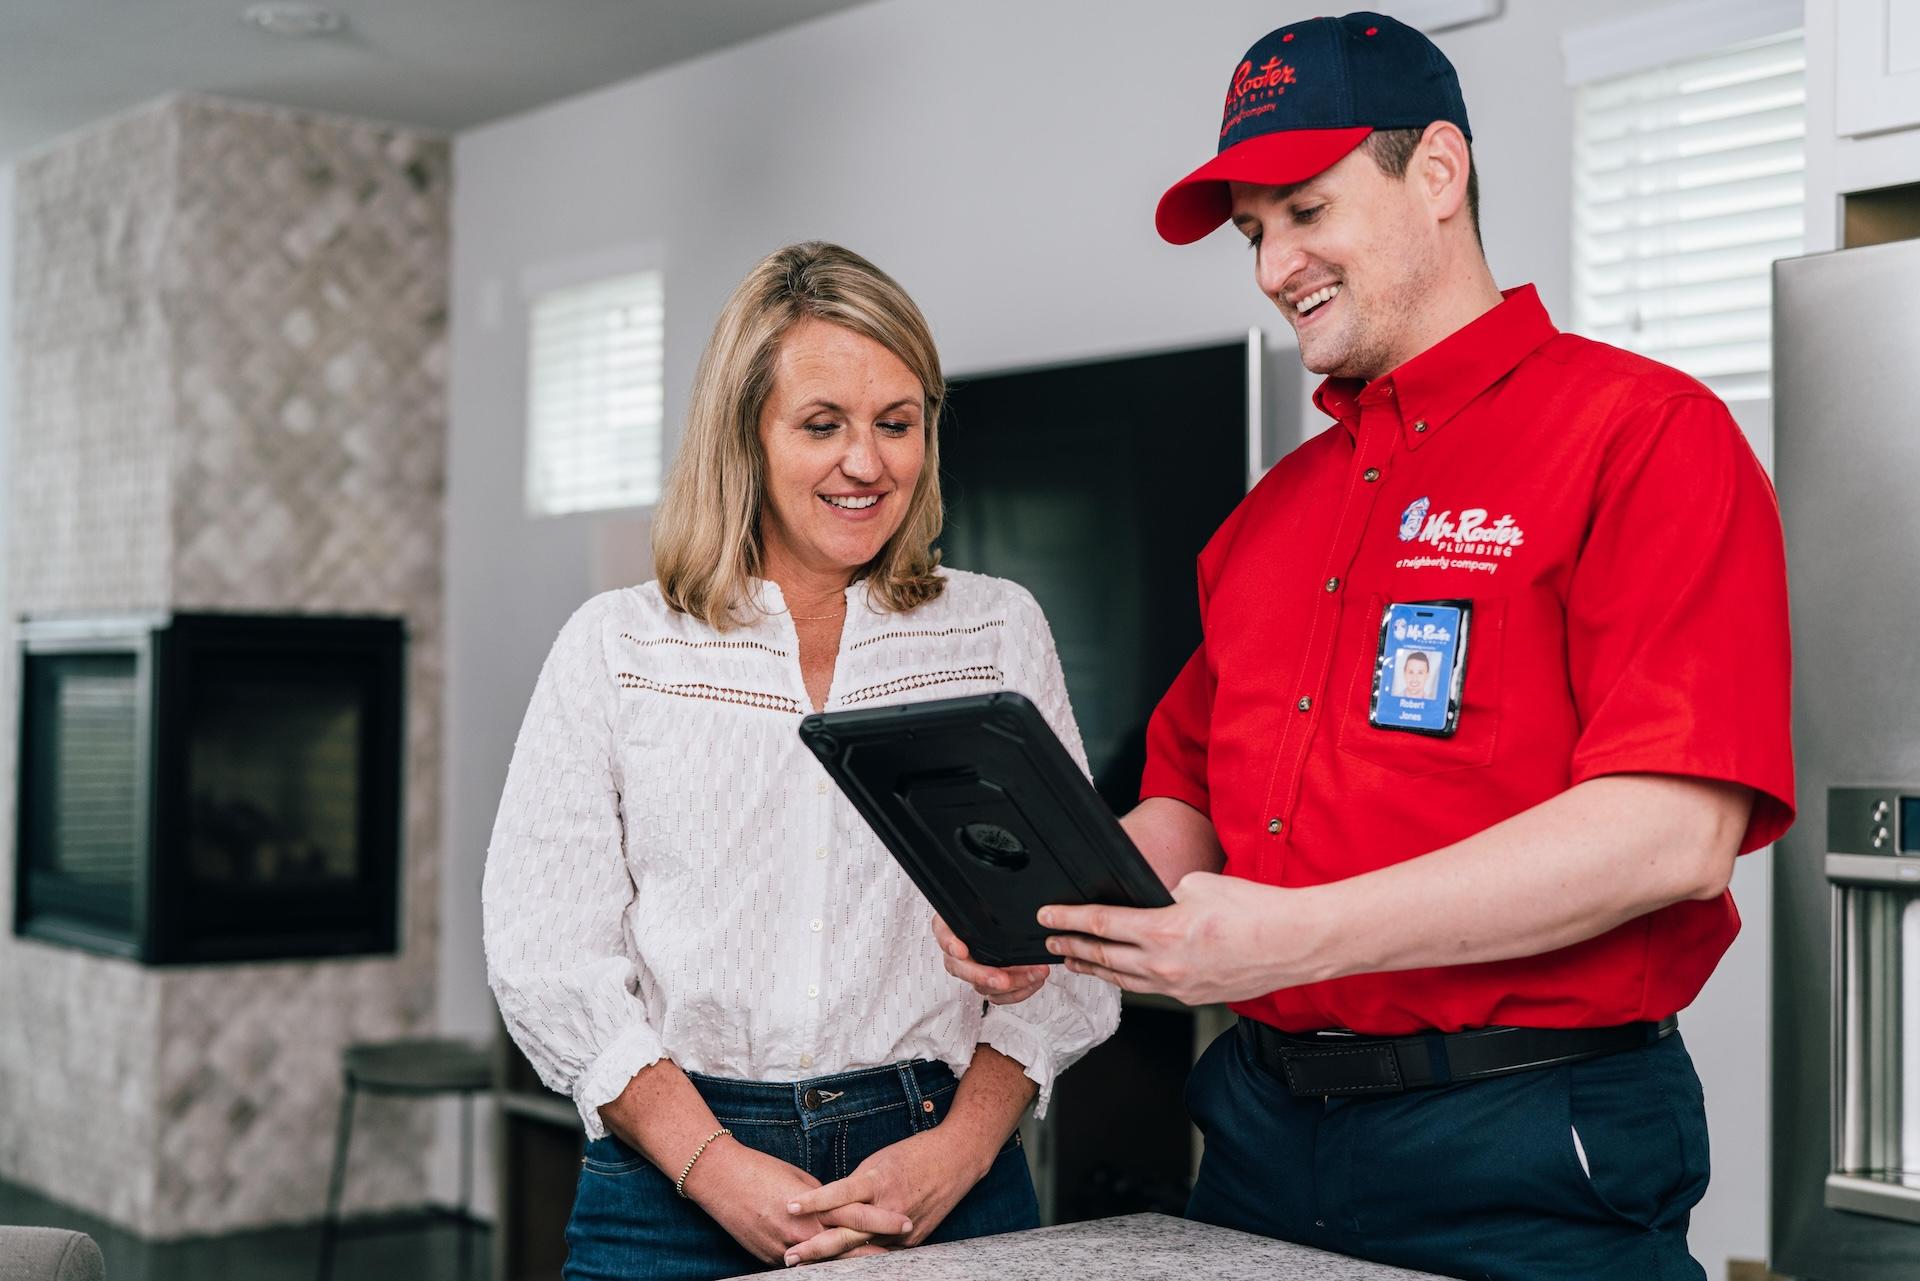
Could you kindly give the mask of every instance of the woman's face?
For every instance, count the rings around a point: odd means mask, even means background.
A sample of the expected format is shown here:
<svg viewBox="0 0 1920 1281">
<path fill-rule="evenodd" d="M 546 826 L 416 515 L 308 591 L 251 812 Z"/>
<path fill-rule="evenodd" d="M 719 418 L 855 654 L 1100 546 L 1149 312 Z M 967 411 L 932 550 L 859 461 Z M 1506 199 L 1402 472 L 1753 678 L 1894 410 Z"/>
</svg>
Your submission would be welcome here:
<svg viewBox="0 0 1920 1281">
<path fill-rule="evenodd" d="M 761 414 L 759 437 L 765 461 L 765 496 L 759 524 L 768 576 L 795 571 L 846 579 L 873 559 L 903 521 L 925 458 L 924 392 L 918 379 L 900 359 L 879 343 L 832 323 L 809 317 L 793 325 L 776 355 L 773 387 Z"/>
</svg>

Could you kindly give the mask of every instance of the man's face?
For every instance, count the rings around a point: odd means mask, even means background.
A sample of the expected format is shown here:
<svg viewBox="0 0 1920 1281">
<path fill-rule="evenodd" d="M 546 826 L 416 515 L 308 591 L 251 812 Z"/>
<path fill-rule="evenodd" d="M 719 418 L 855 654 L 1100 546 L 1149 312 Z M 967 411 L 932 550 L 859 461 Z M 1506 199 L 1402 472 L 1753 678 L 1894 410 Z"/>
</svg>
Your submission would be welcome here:
<svg viewBox="0 0 1920 1281">
<path fill-rule="evenodd" d="M 1427 686 L 1430 670 L 1428 662 L 1423 655 L 1415 654 L 1408 657 L 1403 666 L 1403 676 L 1404 696 L 1412 698 L 1428 698 Z"/>
<path fill-rule="evenodd" d="M 1295 329 L 1304 366 L 1317 374 L 1369 380 L 1387 372 L 1422 349 L 1418 318 L 1439 285 L 1434 227 L 1412 181 L 1384 174 L 1362 145 L 1314 178 L 1287 188 L 1232 182 L 1232 220 L 1254 249 L 1256 281 Z"/>
</svg>

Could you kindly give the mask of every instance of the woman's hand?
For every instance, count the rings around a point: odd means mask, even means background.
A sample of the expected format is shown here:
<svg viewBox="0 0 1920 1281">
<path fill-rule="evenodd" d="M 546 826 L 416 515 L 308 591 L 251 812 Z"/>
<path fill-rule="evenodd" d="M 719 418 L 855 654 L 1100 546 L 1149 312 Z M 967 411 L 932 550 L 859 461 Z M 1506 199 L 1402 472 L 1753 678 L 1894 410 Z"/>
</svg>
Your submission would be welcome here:
<svg viewBox="0 0 1920 1281">
<path fill-rule="evenodd" d="M 816 1192 L 821 1184 L 806 1172 L 727 1137 L 714 1142 L 695 1165 L 685 1184 L 686 1193 L 746 1250 L 766 1264 L 782 1260 L 800 1243 L 814 1244 L 809 1260 L 850 1252 L 872 1252 L 861 1248 L 875 1235 L 901 1236 L 915 1227 L 906 1215 L 852 1198 L 837 1199 L 818 1210 L 794 1212 L 788 1208 L 797 1198 Z"/>
<path fill-rule="evenodd" d="M 788 1266 L 829 1258 L 867 1245 L 874 1237 L 883 1237 L 879 1244 L 891 1247 L 918 1245 L 928 1237 L 989 1169 L 996 1150 L 982 1154 L 974 1138 L 943 1126 L 898 1141 L 873 1154 L 844 1179 L 805 1191 L 791 1199 L 783 1208 L 797 1220 L 813 1215 L 829 1226 L 786 1251 L 784 1258 Z M 869 1209 L 897 1212 L 912 1224 L 899 1233 L 879 1234 L 833 1225 L 853 1207 L 863 1205 Z"/>
<path fill-rule="evenodd" d="M 934 915 L 932 922 L 933 933 L 943 953 L 943 963 L 949 974 L 970 984 L 978 994 L 994 1004 L 1013 1004 L 1026 1000 L 1040 989 L 1046 981 L 1050 967 L 1045 965 L 998 968 L 973 962 L 966 944 L 955 935 L 940 916 Z"/>
</svg>

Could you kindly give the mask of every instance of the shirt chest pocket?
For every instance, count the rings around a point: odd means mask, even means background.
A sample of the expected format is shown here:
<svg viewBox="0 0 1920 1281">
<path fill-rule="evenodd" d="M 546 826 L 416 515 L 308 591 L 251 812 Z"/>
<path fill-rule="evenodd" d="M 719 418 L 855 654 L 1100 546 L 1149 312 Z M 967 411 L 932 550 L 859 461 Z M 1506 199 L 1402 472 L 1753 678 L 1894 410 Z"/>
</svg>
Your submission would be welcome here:
<svg viewBox="0 0 1920 1281">
<path fill-rule="evenodd" d="M 1344 628 L 1353 629 L 1343 639 L 1351 670 L 1338 713 L 1338 747 L 1341 752 L 1404 776 L 1419 776 L 1484 766 L 1493 761 L 1502 717 L 1502 678 L 1507 620 L 1506 599 L 1499 597 L 1473 597 L 1460 713 L 1454 734 L 1446 737 L 1377 727 L 1368 720 L 1375 679 L 1380 621 L 1390 599 L 1376 592 L 1355 615 L 1344 620 Z"/>
</svg>

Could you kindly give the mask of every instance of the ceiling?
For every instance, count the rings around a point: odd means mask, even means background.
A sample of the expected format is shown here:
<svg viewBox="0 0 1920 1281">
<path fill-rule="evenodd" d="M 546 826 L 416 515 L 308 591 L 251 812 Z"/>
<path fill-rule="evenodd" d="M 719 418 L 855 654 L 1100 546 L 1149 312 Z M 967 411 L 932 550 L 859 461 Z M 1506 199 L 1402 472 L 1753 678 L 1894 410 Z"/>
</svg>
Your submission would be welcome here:
<svg viewBox="0 0 1920 1281">
<path fill-rule="evenodd" d="M 465 129 L 862 3 L 858 0 L 321 0 L 347 21 L 339 35 L 295 40 L 274 36 L 240 21 L 249 0 L 0 0 L 0 165 L 67 132 L 169 92 L 195 90 L 450 131 Z"/>
</svg>

